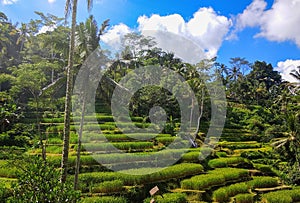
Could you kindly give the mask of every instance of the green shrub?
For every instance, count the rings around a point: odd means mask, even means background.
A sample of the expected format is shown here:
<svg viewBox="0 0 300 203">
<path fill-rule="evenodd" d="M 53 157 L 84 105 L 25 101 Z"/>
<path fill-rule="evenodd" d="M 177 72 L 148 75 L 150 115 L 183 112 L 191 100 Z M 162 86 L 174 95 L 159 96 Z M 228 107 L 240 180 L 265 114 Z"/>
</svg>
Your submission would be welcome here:
<svg viewBox="0 0 300 203">
<path fill-rule="evenodd" d="M 166 193 L 162 195 L 164 197 L 159 196 L 155 196 L 154 198 L 156 203 L 185 203 L 187 202 L 186 195 L 187 194 L 180 193 Z M 152 197 L 150 198 L 148 198 L 144 200 L 144 203 L 149 203 L 151 201 Z"/>
<path fill-rule="evenodd" d="M 0 160 L 0 177 L 11 178 L 16 178 L 17 176 L 17 172 L 18 170 L 15 165 L 13 165 L 8 161 L 4 160 Z"/>
<path fill-rule="evenodd" d="M 106 196 L 102 196 L 104 197 L 87 197 L 80 201 L 82 203 L 127 203 L 127 200 L 123 197 Z"/>
<path fill-rule="evenodd" d="M 279 203 L 296 202 L 300 201 L 300 189 L 294 189 L 292 190 L 286 190 L 278 191 L 267 193 L 262 195 L 262 202 L 267 203 Z"/>
<path fill-rule="evenodd" d="M 264 176 L 257 176 L 252 178 L 254 178 L 254 179 L 248 182 L 248 185 L 252 187 L 250 188 L 267 188 L 274 187 L 278 186 L 278 179 L 276 178 Z"/>
<path fill-rule="evenodd" d="M 9 186 L 1 180 L 0 181 L 0 202 L 6 202 L 6 199 L 14 194 L 13 193 L 13 192 L 10 186 Z"/>
<path fill-rule="evenodd" d="M 245 163 L 247 162 L 247 160 L 241 157 L 225 157 L 227 158 L 223 158 L 213 159 L 208 162 L 209 167 L 214 168 L 221 168 L 233 165 Z"/>
<path fill-rule="evenodd" d="M 198 152 L 196 151 L 194 152 L 188 152 L 182 155 L 181 160 L 187 162 L 199 162 L 200 158 L 200 157 L 202 154 L 199 150 Z"/>
<path fill-rule="evenodd" d="M 234 197 L 236 203 L 252 203 L 254 202 L 253 197 L 253 195 L 251 194 L 239 194 Z"/>
<path fill-rule="evenodd" d="M 263 152 L 259 151 L 244 151 L 241 153 L 241 157 L 243 157 L 251 160 L 255 159 L 259 159 L 264 158 L 265 154 Z"/>
<path fill-rule="evenodd" d="M 93 186 L 92 191 L 92 192 L 97 193 L 110 193 L 119 192 L 123 190 L 124 182 L 120 180 L 114 180 L 110 181 L 105 181 L 95 186 Z"/>
<path fill-rule="evenodd" d="M 62 144 L 62 139 L 55 137 L 53 138 L 49 138 L 47 142 L 49 144 Z"/>
<path fill-rule="evenodd" d="M 128 186 L 137 184 L 141 184 L 159 182 L 169 180 L 175 178 L 179 178 L 198 174 L 203 172 L 203 167 L 199 164 L 185 163 L 177 164 L 173 166 L 170 166 L 162 170 L 152 173 L 144 175 L 137 175 L 154 169 L 147 168 L 134 169 L 123 171 L 123 173 L 119 172 L 103 172 L 81 173 L 79 177 L 80 182 L 86 183 L 88 187 L 93 184 L 102 182 L 107 181 L 120 180 L 124 182 L 124 185 L 128 185 Z"/>
<path fill-rule="evenodd" d="M 270 193 L 264 194 L 262 197 L 262 201 L 260 202 L 267 203 L 291 203 L 293 202 L 291 197 L 290 196 L 286 194 L 282 194 L 282 193 L 280 194 L 276 192 L 272 192 Z"/>
<path fill-rule="evenodd" d="M 219 168 L 221 169 L 216 169 L 212 171 L 211 171 L 207 174 L 195 176 L 189 179 L 184 179 L 186 180 L 181 181 L 181 188 L 186 189 L 200 190 L 204 190 L 208 189 L 213 186 L 222 185 L 226 183 L 228 181 L 234 181 L 244 179 L 249 177 L 248 171 L 244 169 L 228 168 Z"/>
<path fill-rule="evenodd" d="M 92 151 L 112 151 L 117 150 L 114 148 L 117 148 L 121 150 L 129 150 L 133 149 L 140 150 L 152 148 L 154 144 L 152 143 L 154 142 L 115 142 L 113 143 L 84 143 L 82 146 L 82 150 L 87 149 L 85 150 Z M 76 145 L 75 150 L 77 150 L 77 146 Z"/>
<path fill-rule="evenodd" d="M 218 190 L 214 191 L 212 197 L 214 201 L 219 202 L 225 202 L 229 201 L 229 194 L 228 196 L 227 192 L 225 188 L 219 188 Z"/>
<path fill-rule="evenodd" d="M 273 171 L 271 167 L 272 166 L 261 164 L 254 164 L 254 167 L 258 170 L 265 174 L 271 175 L 275 173 Z"/>
<path fill-rule="evenodd" d="M 167 145 L 173 142 L 176 138 L 177 137 L 157 137 L 155 140 L 159 143 L 166 145 Z"/>
<path fill-rule="evenodd" d="M 238 194 L 245 193 L 247 193 L 249 188 L 249 186 L 244 182 L 240 183 L 238 183 L 230 185 L 229 186 L 220 188 L 213 192 L 213 197 L 214 201 L 220 202 L 224 202 L 229 201 L 229 198 L 234 196 Z"/>
<path fill-rule="evenodd" d="M 225 180 L 228 181 L 233 181 L 243 179 L 247 179 L 249 178 L 249 174 L 248 170 L 244 169 L 234 168 L 217 168 L 217 169 L 210 171 L 209 170 L 209 174 L 220 175 L 224 176 Z"/>
<path fill-rule="evenodd" d="M 216 156 L 220 157 L 219 158 L 223 157 L 227 157 L 227 153 L 225 152 L 218 152 L 220 151 L 216 152 Z"/>
<path fill-rule="evenodd" d="M 68 202 L 74 202 L 80 198 L 80 193 L 73 190 L 71 184 L 67 183 L 60 183 L 60 171 L 56 169 L 50 165 L 46 163 L 39 157 L 32 156 L 30 157 L 25 157 L 21 160 L 16 160 L 15 164 L 20 167 L 20 171 L 18 174 L 18 181 L 12 186 L 13 192 L 13 196 L 10 200 L 10 202 L 18 203 L 31 202 L 49 202 L 53 203 Z"/>
</svg>

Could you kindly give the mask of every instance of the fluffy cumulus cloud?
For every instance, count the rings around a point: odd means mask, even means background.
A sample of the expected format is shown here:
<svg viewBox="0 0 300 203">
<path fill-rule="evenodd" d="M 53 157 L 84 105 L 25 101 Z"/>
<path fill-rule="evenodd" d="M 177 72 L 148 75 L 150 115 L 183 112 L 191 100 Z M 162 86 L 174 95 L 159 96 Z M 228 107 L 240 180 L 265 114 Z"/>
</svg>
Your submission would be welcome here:
<svg viewBox="0 0 300 203">
<path fill-rule="evenodd" d="M 255 37 L 264 37 L 271 41 L 276 41 L 280 42 L 285 41 L 292 41 L 300 47 L 300 31 L 299 27 L 300 17 L 300 0 L 276 0 L 270 9 L 266 10 L 266 2 L 263 0 L 254 0 L 243 12 L 237 16 L 237 20 L 236 29 L 240 30 L 246 27 L 252 27 L 256 26 L 260 27 L 260 32 Z"/>
<path fill-rule="evenodd" d="M 3 5 L 8 5 L 16 3 L 18 0 L 3 0 L 1 1 Z"/>
<path fill-rule="evenodd" d="M 53 3 L 57 1 L 55 0 L 48 0 L 48 3 L 52 4 Z"/>
<path fill-rule="evenodd" d="M 237 21 L 236 28 L 237 30 L 241 30 L 246 27 L 253 27 L 259 25 L 260 25 L 262 16 L 264 15 L 264 12 L 266 8 L 267 4 L 264 0 L 254 0 L 243 12 L 243 13 L 237 15 Z"/>
<path fill-rule="evenodd" d="M 300 66 L 300 60 L 293 60 L 287 59 L 289 60 L 278 62 L 277 65 L 276 70 L 280 72 L 282 77 L 285 81 L 294 82 L 298 82 L 294 77 L 290 75 L 291 71 L 296 69 L 297 66 Z"/>
<path fill-rule="evenodd" d="M 143 16 L 138 18 L 139 29 L 142 33 L 146 30 L 156 30 L 168 32 L 177 35 L 174 40 L 173 45 L 174 51 L 180 47 L 182 48 L 185 44 L 178 46 L 179 44 L 176 40 L 181 37 L 189 40 L 197 45 L 200 50 L 205 53 L 202 57 L 213 57 L 217 55 L 217 52 L 226 36 L 232 24 L 230 19 L 226 18 L 228 17 L 218 15 L 212 8 L 200 8 L 193 16 L 190 20 L 186 22 L 183 17 L 177 14 L 166 16 L 153 15 L 149 17 Z M 158 38 L 167 37 L 164 39 L 157 39 L 163 41 L 170 40 L 168 35 L 160 35 L 155 36 Z"/>
<path fill-rule="evenodd" d="M 149 17 L 147 16 L 141 16 L 137 19 L 138 25 L 137 30 L 141 32 L 142 34 L 155 37 L 159 47 L 164 48 L 165 46 L 168 50 L 176 53 L 178 51 L 184 52 L 192 53 L 191 49 L 198 49 L 196 53 L 198 54 L 198 61 L 204 58 L 215 57 L 232 24 L 231 20 L 224 16 L 219 15 L 211 8 L 200 8 L 189 21 L 185 21 L 181 15 L 177 14 L 162 16 L 155 14 Z M 129 27 L 123 24 L 119 24 L 111 28 L 102 38 L 103 41 L 115 47 L 119 46 L 121 41 L 121 37 L 127 33 L 132 31 Z"/>
<path fill-rule="evenodd" d="M 126 25 L 122 23 L 114 26 L 105 33 L 101 38 L 102 41 L 111 47 L 115 51 L 119 51 L 119 50 L 121 47 L 121 40 L 123 36 L 131 32 L 132 32 L 130 28 Z"/>
</svg>

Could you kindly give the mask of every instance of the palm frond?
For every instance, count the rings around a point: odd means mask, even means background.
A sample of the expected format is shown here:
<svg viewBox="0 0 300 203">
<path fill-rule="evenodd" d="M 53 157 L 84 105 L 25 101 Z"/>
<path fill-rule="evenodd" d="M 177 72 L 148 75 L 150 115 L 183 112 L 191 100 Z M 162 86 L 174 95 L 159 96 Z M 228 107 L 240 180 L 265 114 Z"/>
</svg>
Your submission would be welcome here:
<svg viewBox="0 0 300 203">
<path fill-rule="evenodd" d="M 65 22 L 69 16 L 70 13 L 72 9 L 72 0 L 66 0 L 65 9 Z"/>
<path fill-rule="evenodd" d="M 93 6 L 93 0 L 87 0 L 87 8 L 89 12 L 90 12 Z"/>
</svg>

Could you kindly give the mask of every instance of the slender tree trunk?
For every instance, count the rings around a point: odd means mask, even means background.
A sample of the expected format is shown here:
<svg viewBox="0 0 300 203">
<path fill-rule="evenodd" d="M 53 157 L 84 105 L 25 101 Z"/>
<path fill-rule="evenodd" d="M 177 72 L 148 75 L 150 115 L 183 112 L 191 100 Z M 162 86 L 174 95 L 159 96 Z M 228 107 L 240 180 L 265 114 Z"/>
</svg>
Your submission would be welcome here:
<svg viewBox="0 0 300 203">
<path fill-rule="evenodd" d="M 196 130 L 194 134 L 194 138 L 195 138 L 197 137 L 200 130 L 200 123 L 202 122 L 200 122 L 203 115 L 204 101 L 204 88 L 202 88 L 202 93 L 201 98 L 202 96 L 201 101 L 200 114 L 197 121 L 197 126 Z"/>
<path fill-rule="evenodd" d="M 80 156 L 82 141 L 82 136 L 84 121 L 85 112 L 86 100 L 85 96 L 83 98 L 82 106 L 81 117 L 79 130 L 78 139 L 77 155 L 76 160 L 75 172 L 74 181 L 74 189 L 77 190 L 78 190 L 78 180 L 80 169 Z M 85 94 L 85 92 L 83 93 Z"/>
<path fill-rule="evenodd" d="M 192 101 L 190 115 L 190 129 L 192 126 L 193 115 L 194 107 L 194 99 L 192 96 Z"/>
<path fill-rule="evenodd" d="M 38 134 L 40 141 L 40 146 L 42 150 L 42 158 L 45 162 L 46 158 L 46 151 L 45 146 L 43 142 L 43 137 L 41 132 L 40 123 L 39 108 L 39 102 L 38 98 L 35 98 L 36 104 L 36 120 L 37 124 Z"/>
<path fill-rule="evenodd" d="M 65 182 L 67 177 L 68 163 L 69 148 L 70 132 L 70 127 L 71 105 L 71 97 L 73 82 L 73 63 L 75 48 L 75 34 L 76 26 L 77 4 L 77 0 L 73 0 L 72 9 L 72 19 L 71 32 L 69 50 L 69 54 L 67 72 L 67 77 L 66 94 L 65 105 L 64 122 L 64 126 L 63 147 L 62 153 L 61 172 L 61 182 Z"/>
</svg>

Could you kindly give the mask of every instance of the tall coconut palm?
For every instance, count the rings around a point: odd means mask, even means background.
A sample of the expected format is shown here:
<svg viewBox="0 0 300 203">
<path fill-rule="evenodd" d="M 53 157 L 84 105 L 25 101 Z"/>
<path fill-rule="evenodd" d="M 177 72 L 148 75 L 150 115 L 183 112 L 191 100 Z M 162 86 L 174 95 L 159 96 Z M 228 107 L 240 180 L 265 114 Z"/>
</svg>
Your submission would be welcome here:
<svg viewBox="0 0 300 203">
<path fill-rule="evenodd" d="M 86 20 L 86 22 L 81 24 L 77 27 L 75 44 L 77 45 L 78 50 L 81 60 L 85 61 L 90 54 L 99 47 L 100 37 L 108 26 L 109 19 L 103 22 L 100 31 L 98 28 L 97 23 L 92 15 Z M 80 165 L 80 156 L 82 141 L 81 143 L 82 137 L 82 133 L 83 129 L 84 119 L 86 108 L 86 101 L 88 85 L 90 83 L 86 82 L 81 89 L 80 96 L 82 101 L 79 131 L 78 136 L 78 142 L 76 162 L 75 168 L 74 185 L 74 189 L 77 190 L 78 188 L 78 180 Z M 89 75 L 90 75 L 89 71 L 86 71 L 85 76 L 85 81 L 89 81 Z"/>
<path fill-rule="evenodd" d="M 71 105 L 71 97 L 73 82 L 73 66 L 74 62 L 75 44 L 76 21 L 77 11 L 77 6 L 78 0 L 66 0 L 65 11 L 65 18 L 67 19 L 71 11 L 72 13 L 71 29 L 69 47 L 69 53 L 67 71 L 67 75 L 66 94 L 65 103 L 64 122 L 63 145 L 62 155 L 61 168 L 61 182 L 65 182 L 67 177 L 68 161 L 69 149 L 70 131 L 70 127 Z M 91 10 L 92 6 L 92 0 L 87 0 L 87 4 L 88 10 Z"/>
<path fill-rule="evenodd" d="M 296 67 L 298 68 L 298 72 L 297 70 L 293 70 L 290 74 L 291 75 L 300 82 L 300 66 Z"/>
</svg>

